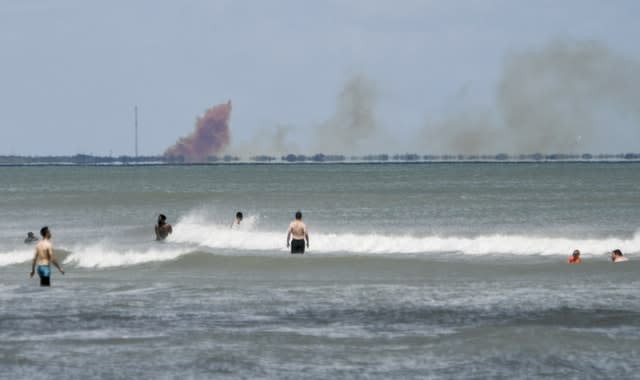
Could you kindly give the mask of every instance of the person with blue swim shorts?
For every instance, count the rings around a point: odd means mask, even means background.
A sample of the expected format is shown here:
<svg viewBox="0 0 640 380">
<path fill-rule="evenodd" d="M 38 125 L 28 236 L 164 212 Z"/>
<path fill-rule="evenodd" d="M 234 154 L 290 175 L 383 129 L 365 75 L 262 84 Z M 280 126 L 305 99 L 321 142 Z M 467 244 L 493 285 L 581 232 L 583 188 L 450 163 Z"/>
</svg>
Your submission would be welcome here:
<svg viewBox="0 0 640 380">
<path fill-rule="evenodd" d="M 40 286 L 50 286 L 51 270 L 50 265 L 53 264 L 64 276 L 65 272 L 64 269 L 58 263 L 55 257 L 52 246 L 50 242 L 52 235 L 48 227 L 43 227 L 40 232 L 43 238 L 36 246 L 35 254 L 32 263 L 32 269 L 29 277 L 33 277 L 36 271 L 36 264 L 37 266 L 37 272 L 40 279 Z"/>
</svg>

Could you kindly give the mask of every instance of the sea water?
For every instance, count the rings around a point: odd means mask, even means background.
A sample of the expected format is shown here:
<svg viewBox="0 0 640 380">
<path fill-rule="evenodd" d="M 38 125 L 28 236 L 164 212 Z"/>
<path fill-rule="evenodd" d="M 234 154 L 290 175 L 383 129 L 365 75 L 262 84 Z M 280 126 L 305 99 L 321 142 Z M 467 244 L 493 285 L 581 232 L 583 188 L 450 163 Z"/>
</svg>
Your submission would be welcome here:
<svg viewBox="0 0 640 380">
<path fill-rule="evenodd" d="M 20 379 L 59 378 L 381 378 L 640 378 L 640 164 L 602 163 L 472 164 L 156 166 L 152 167 L 0 167 L 0 378 Z M 51 289 L 42 289 L 28 274 L 34 247 L 22 243 L 27 231 L 37 232 L 44 224 L 52 228 L 54 249 L 68 272 L 64 276 L 54 271 Z M 309 228 L 311 247 L 304 256 L 289 256 L 286 247 L 287 226 L 300 209 Z M 153 229 L 158 213 L 166 214 L 175 231 L 164 243 L 155 242 Z M 611 264 L 607 252 L 619 248 L 631 261 L 621 264 Z M 584 264 L 571 267 L 564 262 L 573 249 L 581 249 Z M 245 213 L 241 225 L 231 227 L 236 210 Z"/>
</svg>

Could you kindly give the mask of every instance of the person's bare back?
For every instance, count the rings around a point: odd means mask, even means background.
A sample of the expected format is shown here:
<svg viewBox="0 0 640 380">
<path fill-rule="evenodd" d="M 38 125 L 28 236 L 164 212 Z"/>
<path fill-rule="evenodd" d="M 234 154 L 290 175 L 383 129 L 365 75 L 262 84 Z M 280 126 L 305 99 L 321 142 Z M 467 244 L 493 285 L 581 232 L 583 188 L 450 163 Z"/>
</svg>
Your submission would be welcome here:
<svg viewBox="0 0 640 380">
<path fill-rule="evenodd" d="M 50 265 L 51 257 L 53 252 L 52 245 L 48 239 L 47 240 L 43 240 L 38 243 L 35 248 L 35 259 L 37 265 Z"/>
<path fill-rule="evenodd" d="M 305 239 L 306 241 L 306 247 L 309 248 L 309 238 L 308 231 L 306 225 L 302 221 L 302 214 L 299 210 L 295 215 L 295 220 L 290 224 L 287 236 L 287 247 L 291 247 L 291 254 L 304 254 L 305 250 Z M 294 238 L 291 240 L 292 236 Z"/>
<path fill-rule="evenodd" d="M 59 265 L 54 254 L 52 244 L 50 243 L 51 233 L 48 227 L 43 227 L 41 230 L 41 234 L 43 238 L 35 247 L 35 254 L 32 263 L 32 268 L 30 273 L 30 277 L 33 277 L 36 271 L 36 264 L 37 266 L 37 271 L 41 281 L 41 286 L 50 286 L 50 280 L 51 272 L 50 265 L 53 264 L 64 276 L 65 272 L 64 269 Z"/>
<path fill-rule="evenodd" d="M 304 240 L 307 233 L 306 225 L 301 221 L 299 220 L 295 220 L 290 224 L 289 231 L 294 239 L 299 240 Z"/>
<path fill-rule="evenodd" d="M 162 241 L 166 239 L 172 232 L 172 227 L 170 224 L 166 223 L 166 216 L 162 214 L 158 215 L 158 220 L 155 229 L 156 240 L 158 241 Z"/>
</svg>

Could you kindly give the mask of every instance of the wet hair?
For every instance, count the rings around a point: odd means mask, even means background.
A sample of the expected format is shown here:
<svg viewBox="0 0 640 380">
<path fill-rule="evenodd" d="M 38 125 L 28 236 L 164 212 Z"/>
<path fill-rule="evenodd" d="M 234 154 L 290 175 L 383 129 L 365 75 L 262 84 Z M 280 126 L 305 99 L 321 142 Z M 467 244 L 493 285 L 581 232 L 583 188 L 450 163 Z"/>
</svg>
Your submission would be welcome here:
<svg viewBox="0 0 640 380">
<path fill-rule="evenodd" d="M 165 219 L 166 221 L 166 216 L 164 214 L 160 214 L 159 217 L 159 219 L 164 221 Z"/>
<path fill-rule="evenodd" d="M 241 219 L 243 219 L 243 213 L 241 212 L 237 212 L 236 214 L 236 218 Z"/>
<path fill-rule="evenodd" d="M 580 254 L 580 251 L 578 250 L 574 250 L 572 255 L 577 256 L 581 255 Z"/>
<path fill-rule="evenodd" d="M 34 237 L 34 233 L 32 232 L 28 232 L 27 235 L 29 237 Z"/>
<path fill-rule="evenodd" d="M 618 249 L 616 249 L 612 252 L 616 255 L 623 256 L 622 252 Z"/>
<path fill-rule="evenodd" d="M 297 220 L 301 220 L 302 219 L 302 215 L 301 211 L 297 211 L 295 215 L 295 219 Z"/>
<path fill-rule="evenodd" d="M 45 237 L 49 232 L 49 227 L 47 226 L 45 226 L 41 228 L 40 233 L 42 237 Z"/>
</svg>

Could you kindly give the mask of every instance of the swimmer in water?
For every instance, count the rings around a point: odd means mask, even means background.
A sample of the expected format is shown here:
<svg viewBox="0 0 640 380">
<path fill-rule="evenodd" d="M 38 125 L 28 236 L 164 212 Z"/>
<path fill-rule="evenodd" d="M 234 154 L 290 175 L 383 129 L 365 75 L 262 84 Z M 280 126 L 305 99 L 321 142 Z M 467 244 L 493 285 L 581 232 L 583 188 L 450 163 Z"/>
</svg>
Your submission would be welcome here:
<svg viewBox="0 0 640 380">
<path fill-rule="evenodd" d="M 579 264 L 581 263 L 580 252 L 579 250 L 574 250 L 571 256 L 568 258 L 567 263 L 570 264 Z"/>
<path fill-rule="evenodd" d="M 55 257 L 50 239 L 52 235 L 48 227 L 43 227 L 40 232 L 43 239 L 36 246 L 35 254 L 32 263 L 32 269 L 30 273 L 30 278 L 32 278 L 36 271 L 36 263 L 37 265 L 37 272 L 40 278 L 40 286 L 50 286 L 51 269 L 50 266 L 51 262 L 64 276 L 65 272 L 64 269 L 59 265 Z"/>
<path fill-rule="evenodd" d="M 28 232 L 27 236 L 24 241 L 25 244 L 29 244 L 35 242 L 37 242 L 39 239 L 35 236 L 33 232 Z"/>
<path fill-rule="evenodd" d="M 628 261 L 628 258 L 624 257 L 622 253 L 619 249 L 615 249 L 611 254 L 611 260 L 615 263 Z"/>
<path fill-rule="evenodd" d="M 162 214 L 158 215 L 158 220 L 155 229 L 156 240 L 158 241 L 162 241 L 166 239 L 172 232 L 172 227 L 170 224 L 166 223 L 166 216 Z"/>
<path fill-rule="evenodd" d="M 309 240 L 308 231 L 306 225 L 302 221 L 302 214 L 299 210 L 295 215 L 295 220 L 290 224 L 287 237 L 287 248 L 291 247 L 291 254 L 305 254 L 305 239 L 306 241 L 306 248 L 309 248 Z M 291 241 L 291 236 L 293 238 Z"/>
<path fill-rule="evenodd" d="M 235 220 L 232 222 L 231 227 L 232 229 L 234 226 L 235 225 L 240 225 L 243 219 L 243 213 L 241 212 L 237 212 L 236 215 Z"/>
</svg>

